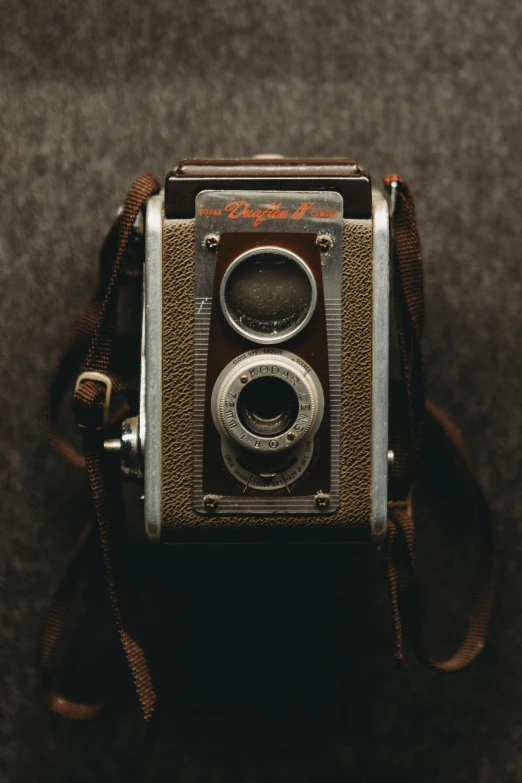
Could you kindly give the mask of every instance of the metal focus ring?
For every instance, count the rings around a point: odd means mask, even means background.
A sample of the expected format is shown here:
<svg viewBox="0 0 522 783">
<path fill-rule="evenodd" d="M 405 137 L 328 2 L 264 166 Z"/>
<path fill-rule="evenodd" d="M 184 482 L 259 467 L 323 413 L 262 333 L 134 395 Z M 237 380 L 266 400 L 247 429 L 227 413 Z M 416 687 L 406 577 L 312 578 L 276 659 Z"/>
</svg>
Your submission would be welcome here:
<svg viewBox="0 0 522 783">
<path fill-rule="evenodd" d="M 242 447 L 255 452 L 274 453 L 294 446 L 307 435 L 317 422 L 322 394 L 309 374 L 308 370 L 292 359 L 268 353 L 259 353 L 240 362 L 227 374 L 222 383 L 217 396 L 217 411 L 219 423 L 225 435 Z M 261 378 L 275 378 L 288 384 L 296 396 L 296 415 L 284 431 L 276 435 L 264 436 L 253 432 L 245 425 L 239 412 L 240 395 L 249 384 Z"/>
</svg>

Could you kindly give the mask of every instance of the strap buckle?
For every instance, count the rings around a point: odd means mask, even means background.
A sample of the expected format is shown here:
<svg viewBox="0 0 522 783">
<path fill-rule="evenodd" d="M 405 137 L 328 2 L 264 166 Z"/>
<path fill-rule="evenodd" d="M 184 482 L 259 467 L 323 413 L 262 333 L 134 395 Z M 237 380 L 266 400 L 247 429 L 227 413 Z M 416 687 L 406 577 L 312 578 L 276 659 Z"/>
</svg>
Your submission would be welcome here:
<svg viewBox="0 0 522 783">
<path fill-rule="evenodd" d="M 112 380 L 108 375 L 95 371 L 83 371 L 78 377 L 75 384 L 74 395 L 77 392 L 82 382 L 89 380 L 98 382 L 105 385 L 105 396 L 103 406 L 103 417 L 101 426 L 94 429 L 99 430 L 103 430 L 107 428 L 109 420 L 109 413 L 112 391 Z M 89 429 L 86 425 L 77 422 L 78 427 L 85 429 Z"/>
</svg>

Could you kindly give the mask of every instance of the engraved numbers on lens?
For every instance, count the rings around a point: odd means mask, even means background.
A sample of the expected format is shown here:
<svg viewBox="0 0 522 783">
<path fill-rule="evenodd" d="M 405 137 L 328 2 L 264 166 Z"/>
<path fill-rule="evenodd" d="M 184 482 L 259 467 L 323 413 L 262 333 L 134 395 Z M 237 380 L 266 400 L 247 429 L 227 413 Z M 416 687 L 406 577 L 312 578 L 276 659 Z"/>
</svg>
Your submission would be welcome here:
<svg viewBox="0 0 522 783">
<path fill-rule="evenodd" d="M 213 395 L 213 414 L 217 425 L 224 435 L 240 443 L 245 448 L 263 452 L 282 450 L 295 446 L 322 417 L 323 396 L 319 381 L 311 369 L 294 355 L 282 351 L 275 357 L 261 350 L 256 354 L 248 356 L 238 363 L 233 362 L 227 366 L 216 383 Z M 292 438 L 286 437 L 289 432 L 294 433 Z"/>
<path fill-rule="evenodd" d="M 283 350 L 258 349 L 235 358 L 223 369 L 214 386 L 211 402 L 212 417 L 221 436 L 222 453 L 226 467 L 240 483 L 253 489 L 288 489 L 300 476 L 312 460 L 314 438 L 323 416 L 324 398 L 320 381 L 312 368 L 296 355 Z"/>
</svg>

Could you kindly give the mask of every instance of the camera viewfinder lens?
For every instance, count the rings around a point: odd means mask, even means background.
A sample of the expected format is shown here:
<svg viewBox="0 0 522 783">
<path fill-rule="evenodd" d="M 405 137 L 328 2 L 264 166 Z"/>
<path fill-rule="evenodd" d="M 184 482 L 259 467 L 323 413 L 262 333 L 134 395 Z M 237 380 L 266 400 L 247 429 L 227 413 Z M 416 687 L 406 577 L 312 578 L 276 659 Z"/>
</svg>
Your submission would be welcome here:
<svg viewBox="0 0 522 783">
<path fill-rule="evenodd" d="M 260 342 L 278 342 L 291 336 L 301 329 L 307 323 L 313 312 L 316 296 L 314 279 L 308 267 L 294 254 L 278 248 L 261 248 L 241 256 L 231 267 L 230 271 L 223 282 L 222 305 L 228 320 L 236 330 Z"/>
</svg>

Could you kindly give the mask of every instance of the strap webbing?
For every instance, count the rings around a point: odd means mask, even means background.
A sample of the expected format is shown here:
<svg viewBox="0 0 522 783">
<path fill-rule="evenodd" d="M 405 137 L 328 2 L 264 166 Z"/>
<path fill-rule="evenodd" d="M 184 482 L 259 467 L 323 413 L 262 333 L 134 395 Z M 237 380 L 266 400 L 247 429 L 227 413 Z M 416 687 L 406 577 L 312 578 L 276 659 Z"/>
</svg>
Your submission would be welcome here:
<svg viewBox="0 0 522 783">
<path fill-rule="evenodd" d="M 421 251 L 412 196 L 407 184 L 395 174 L 385 179 L 384 184 L 395 200 L 392 216 L 393 240 L 393 266 L 397 328 L 402 366 L 402 383 L 398 394 L 394 395 L 390 438 L 395 457 L 391 473 L 393 492 L 389 505 L 387 564 L 393 616 L 396 658 L 403 660 L 403 624 L 421 660 L 439 672 L 455 672 L 469 664 L 483 647 L 490 620 L 494 594 L 495 556 L 492 518 L 482 489 L 460 431 L 448 416 L 424 398 L 422 343 L 424 305 Z M 408 509 L 408 500 L 418 467 L 426 413 L 435 425 L 435 437 L 445 440 L 448 447 L 456 456 L 471 488 L 469 506 L 473 511 L 473 521 L 480 534 L 482 546 L 479 575 L 475 590 L 475 597 L 466 635 L 457 652 L 448 661 L 435 661 L 424 653 L 421 640 L 423 620 L 422 601 L 416 575 L 415 550 L 415 523 Z"/>
<path fill-rule="evenodd" d="M 390 447 L 394 453 L 394 460 L 390 473 L 391 482 L 390 491 L 392 497 L 406 499 L 417 464 L 422 440 L 425 400 L 423 362 L 421 344 L 424 325 L 424 300 L 421 250 L 412 195 L 406 183 L 395 174 L 385 178 L 384 186 L 392 195 L 392 270 L 396 328 L 399 344 L 402 374 L 402 381 L 398 389 L 391 388 L 390 411 Z"/>
<path fill-rule="evenodd" d="M 74 411 L 81 430 L 87 471 L 94 504 L 110 598 L 117 627 L 145 719 L 150 720 L 154 710 L 156 697 L 146 657 L 133 622 L 130 600 L 131 585 L 126 572 L 127 562 L 125 524 L 119 484 L 119 471 L 106 463 L 109 458 L 105 455 L 103 424 L 107 384 L 87 377 L 78 385 L 74 395 Z M 86 353 L 84 373 L 96 372 L 105 375 L 112 384 L 113 395 L 132 393 L 122 378 L 111 372 L 111 365 L 121 268 L 135 220 L 150 196 L 159 191 L 159 184 L 151 174 L 144 174 L 136 180 L 129 192 L 117 224 L 117 243 L 111 266 L 102 273 L 100 288 L 80 320 L 54 376 L 46 420 L 51 442 L 61 456 L 73 464 L 81 466 L 83 462 L 61 437 L 56 428 L 56 413 L 72 367 Z M 76 558 L 68 574 L 55 595 L 51 609 L 42 630 L 40 659 L 43 671 L 57 643 L 70 602 L 71 587 L 77 567 Z M 53 694 L 46 694 L 46 700 L 53 709 L 69 717 L 87 717 L 91 714 L 85 705 L 76 704 Z M 114 414 L 121 418 L 128 412 L 130 403 L 126 398 Z"/>
<path fill-rule="evenodd" d="M 438 430 L 438 437 L 446 440 L 450 450 L 459 458 L 462 468 L 473 485 L 470 505 L 474 510 L 474 523 L 479 533 L 480 545 L 480 556 L 477 581 L 466 634 L 456 652 L 447 660 L 435 660 L 424 651 L 422 638 L 424 613 L 417 577 L 415 550 L 415 524 L 405 501 L 389 502 L 389 515 L 388 574 L 395 630 L 395 654 L 398 661 L 403 661 L 403 625 L 418 656 L 427 666 L 443 673 L 458 672 L 472 662 L 483 648 L 491 617 L 495 584 L 496 560 L 494 554 L 493 526 L 489 509 L 480 485 L 475 475 L 466 446 L 458 429 L 445 413 L 428 402 L 428 414 Z"/>
<path fill-rule="evenodd" d="M 61 433 L 59 423 L 59 414 L 64 397 L 69 387 L 85 360 L 93 339 L 100 317 L 101 306 L 111 277 L 118 246 L 120 217 L 118 216 L 108 232 L 99 253 L 99 277 L 96 289 L 76 324 L 52 375 L 44 410 L 44 423 L 47 436 L 52 447 L 65 462 L 79 468 L 85 469 L 85 459 Z M 115 423 L 126 416 L 129 411 L 117 410 L 112 412 L 111 423 Z"/>
</svg>

